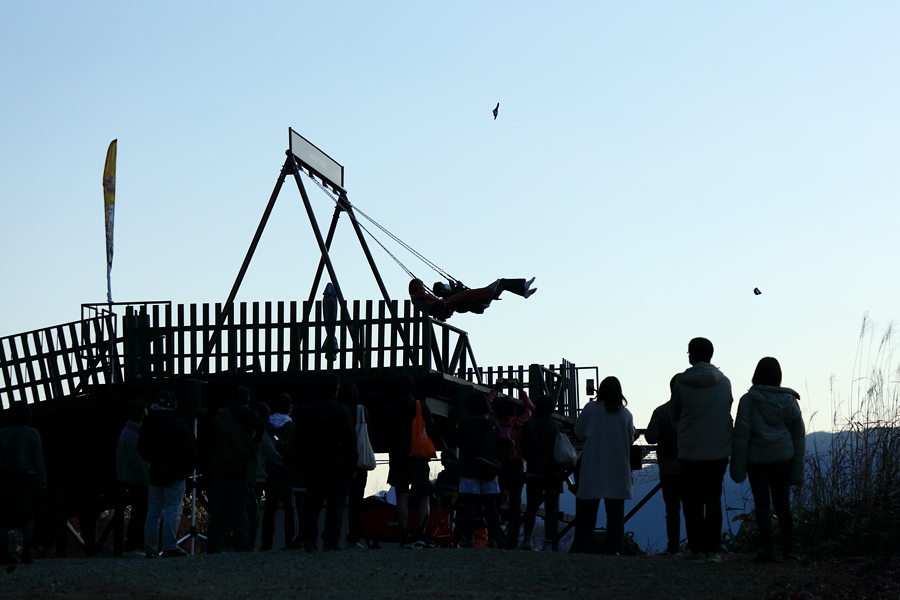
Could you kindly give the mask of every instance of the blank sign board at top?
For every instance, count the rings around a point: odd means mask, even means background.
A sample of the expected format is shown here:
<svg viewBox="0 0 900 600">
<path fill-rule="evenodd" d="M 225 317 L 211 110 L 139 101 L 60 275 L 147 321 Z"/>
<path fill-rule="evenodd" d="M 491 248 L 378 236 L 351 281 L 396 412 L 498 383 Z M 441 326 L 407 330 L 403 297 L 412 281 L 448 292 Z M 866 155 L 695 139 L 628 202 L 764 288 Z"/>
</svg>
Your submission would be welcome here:
<svg viewBox="0 0 900 600">
<path fill-rule="evenodd" d="M 343 189 L 343 167 L 291 128 L 289 128 L 289 147 L 292 154 L 306 166 L 339 188 Z"/>
</svg>

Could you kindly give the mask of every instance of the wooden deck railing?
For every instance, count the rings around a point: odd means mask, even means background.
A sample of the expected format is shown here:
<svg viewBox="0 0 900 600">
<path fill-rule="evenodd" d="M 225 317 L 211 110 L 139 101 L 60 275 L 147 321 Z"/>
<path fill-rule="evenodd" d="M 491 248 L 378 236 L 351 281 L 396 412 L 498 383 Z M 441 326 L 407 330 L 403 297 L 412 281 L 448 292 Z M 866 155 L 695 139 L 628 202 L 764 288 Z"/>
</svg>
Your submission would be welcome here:
<svg viewBox="0 0 900 600">
<path fill-rule="evenodd" d="M 467 365 L 466 358 L 473 359 L 466 332 L 431 319 L 414 310 L 409 300 L 400 307 L 394 300 L 395 319 L 385 302 L 354 301 L 348 306 L 350 314 L 341 313 L 332 323 L 325 319 L 321 302 L 240 303 L 230 308 L 220 329 L 215 328 L 216 315 L 223 309 L 220 304 L 137 307 L 128 307 L 124 316 L 124 378 L 193 375 L 208 355 L 206 373 L 273 372 L 293 373 L 331 369 L 349 370 L 362 369 L 375 371 L 400 368 L 412 370 L 451 369 Z M 332 330 L 338 345 L 333 361 L 328 359 L 324 344 Z"/>
<path fill-rule="evenodd" d="M 173 305 L 169 302 L 119 303 L 112 305 L 84 305 L 83 320 L 16 335 L 0 338 L 0 404 L 5 408 L 11 401 L 24 399 L 32 403 L 76 394 L 90 384 L 98 385 L 140 378 L 193 376 L 207 355 L 205 374 L 253 372 L 262 373 L 297 373 L 330 369 L 381 371 L 401 369 L 411 373 L 436 371 L 464 377 L 471 372 L 475 382 L 481 379 L 466 332 L 420 313 L 407 300 L 390 308 L 384 301 L 350 302 L 348 315 L 342 312 L 333 323 L 324 318 L 322 302 L 270 302 L 232 305 L 220 328 L 215 327 L 221 304 Z M 332 330 L 339 345 L 333 361 L 329 361 L 322 346 Z"/>
<path fill-rule="evenodd" d="M 542 394 L 548 394 L 556 400 L 558 412 L 571 419 L 575 419 L 580 408 L 578 404 L 579 392 L 578 370 L 573 363 L 563 359 L 559 365 L 552 364 L 547 367 L 537 364 L 502 367 L 489 367 L 485 369 L 470 368 L 464 378 L 473 381 L 482 381 L 489 386 L 493 386 L 498 380 L 514 378 L 524 386 L 533 402 Z"/>
<path fill-rule="evenodd" d="M 0 338 L 0 407 L 5 408 L 14 400 L 23 399 L 31 403 L 77 395 L 92 386 L 138 379 L 196 376 L 206 356 L 204 376 L 253 372 L 294 374 L 325 370 L 404 371 L 412 374 L 436 372 L 491 386 L 498 378 L 519 378 L 534 399 L 544 392 L 556 398 L 559 412 L 574 420 L 578 411 L 578 369 L 565 359 L 559 364 L 479 368 L 465 331 L 422 314 L 408 300 L 389 308 L 385 301 L 353 301 L 332 323 L 324 318 L 322 302 L 269 302 L 232 304 L 220 328 L 215 327 L 222 304 L 174 305 L 170 302 L 154 302 L 83 305 L 83 320 Z M 331 331 L 339 344 L 333 360 L 328 360 L 323 344 Z"/>
<path fill-rule="evenodd" d="M 109 361 L 112 318 L 99 316 L 0 338 L 0 407 L 5 408 L 14 400 L 25 399 L 33 403 L 53 398 L 76 395 L 86 390 L 88 384 L 100 384 L 109 382 L 114 370 Z"/>
</svg>

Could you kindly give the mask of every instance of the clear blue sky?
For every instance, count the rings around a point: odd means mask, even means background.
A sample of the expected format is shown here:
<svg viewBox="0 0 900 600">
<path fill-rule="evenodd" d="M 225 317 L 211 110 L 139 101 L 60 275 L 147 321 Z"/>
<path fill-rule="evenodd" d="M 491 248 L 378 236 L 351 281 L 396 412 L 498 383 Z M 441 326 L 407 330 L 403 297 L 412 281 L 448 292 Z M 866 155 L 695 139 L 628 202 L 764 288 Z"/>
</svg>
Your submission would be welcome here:
<svg viewBox="0 0 900 600">
<path fill-rule="evenodd" d="M 106 300 L 101 174 L 108 143 L 119 138 L 113 298 L 117 301 L 217 302 L 226 299 L 283 162 L 290 126 L 345 165 L 349 200 L 470 287 L 499 277 L 537 276 L 538 293 L 528 300 L 506 297 L 483 315 L 456 315 L 451 323 L 468 331 L 481 366 L 571 361 L 620 378 L 639 427 L 667 396 L 670 376 L 686 367 L 688 339 L 705 335 L 717 345 L 714 361 L 733 381 L 736 397 L 746 388 L 758 358 L 772 354 L 782 362 L 786 384 L 800 391 L 805 412 L 819 411 L 818 429 L 829 425 L 831 375 L 841 395 L 849 395 L 860 324 L 866 310 L 880 326 L 898 317 L 897 241 L 900 149 L 900 5 L 895 2 L 595 2 L 315 3 L 293 2 L 5 2 L 0 10 L 0 242 L 3 246 L 0 337 L 79 318 L 79 304 Z M 292 184 L 283 192 L 237 299 L 251 301 L 305 299 L 319 256 L 298 194 Z M 334 259 L 348 298 L 375 299 L 379 296 L 347 222 L 342 222 Z M 405 298 L 406 274 L 377 248 L 376 259 L 395 298 Z M 329 222 L 332 201 L 310 186 L 320 223 Z M 403 261 L 428 282 L 436 277 L 406 254 Z"/>
</svg>

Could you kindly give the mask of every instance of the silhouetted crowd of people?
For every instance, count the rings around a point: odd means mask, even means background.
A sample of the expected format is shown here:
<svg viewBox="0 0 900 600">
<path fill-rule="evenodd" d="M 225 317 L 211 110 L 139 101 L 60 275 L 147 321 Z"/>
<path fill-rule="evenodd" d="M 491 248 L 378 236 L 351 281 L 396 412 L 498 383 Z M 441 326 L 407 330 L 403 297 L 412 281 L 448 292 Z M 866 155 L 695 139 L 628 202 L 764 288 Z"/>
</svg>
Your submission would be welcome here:
<svg viewBox="0 0 900 600">
<path fill-rule="evenodd" d="M 278 509 L 283 511 L 285 550 L 333 551 L 363 547 L 364 495 L 369 471 L 376 466 L 368 433 L 370 414 L 353 382 L 325 372 L 317 380 L 314 397 L 298 404 L 289 394 L 278 394 L 267 403 L 253 402 L 249 388 L 235 387 L 229 406 L 214 411 L 199 437 L 179 412 L 179 399 L 172 390 L 163 390 L 148 410 L 143 402 L 132 402 L 116 450 L 116 474 L 123 503 L 131 507 L 123 555 L 148 558 L 186 556 L 177 539 L 189 483 L 195 482 L 198 452 L 209 458 L 202 477 L 208 498 L 207 552 L 248 552 L 273 550 Z M 623 553 L 625 501 L 632 498 L 633 443 L 638 437 L 619 379 L 609 376 L 599 383 L 596 396 L 579 412 L 572 433 L 584 446 L 573 468 L 574 451 L 565 456 L 569 435 L 550 395 L 541 395 L 534 404 L 518 380 L 501 380 L 488 394 L 473 390 L 454 412 L 452 433 L 444 440 L 425 401 L 416 398 L 414 379 L 404 374 L 393 381 L 392 398 L 379 415 L 389 458 L 388 480 L 396 495 L 397 543 L 402 547 L 425 548 L 437 545 L 429 526 L 434 488 L 429 462 L 440 453 L 443 469 L 436 481 L 451 490 L 456 519 L 452 542 L 458 546 L 557 551 L 559 547 L 559 499 L 567 480 L 576 498 L 575 532 L 570 553 Z M 688 345 L 689 368 L 670 379 L 668 401 L 654 410 L 644 438 L 656 448 L 665 513 L 667 552 L 693 562 L 719 562 L 722 525 L 721 485 L 727 468 L 736 483 L 749 477 L 759 528 L 759 563 L 776 561 L 770 506 L 778 517 L 783 559 L 794 559 L 789 486 L 803 482 L 805 432 L 796 392 L 781 385 L 782 371 L 776 358 L 760 359 L 747 394 L 742 396 L 733 422 L 731 381 L 712 363 L 713 344 L 705 338 L 694 338 Z M 6 426 L 0 429 L 0 564 L 17 563 L 9 548 L 9 528 L 18 526 L 23 534 L 22 563 L 32 562 L 35 513 L 41 511 L 41 492 L 47 486 L 40 435 L 33 427 L 29 405 L 17 401 L 5 412 Z M 544 543 L 532 539 L 541 505 L 544 505 Z M 597 531 L 596 524 L 601 499 L 607 516 L 605 530 Z M 681 544 L 681 511 L 688 536 L 686 547 Z M 505 531 L 500 520 L 502 506 L 508 506 Z M 479 540 L 478 529 L 486 530 L 486 540 Z M 319 524 L 324 507 L 324 526 L 320 535 Z"/>
</svg>

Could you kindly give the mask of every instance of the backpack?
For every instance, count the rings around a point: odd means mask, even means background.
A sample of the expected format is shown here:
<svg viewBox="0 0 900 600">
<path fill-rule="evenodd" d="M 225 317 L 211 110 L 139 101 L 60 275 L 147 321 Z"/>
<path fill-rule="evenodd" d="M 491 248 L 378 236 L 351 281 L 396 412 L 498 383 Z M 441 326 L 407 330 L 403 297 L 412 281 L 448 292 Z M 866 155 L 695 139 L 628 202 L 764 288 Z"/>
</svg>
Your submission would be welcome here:
<svg viewBox="0 0 900 600">
<path fill-rule="evenodd" d="M 421 402 L 416 399 L 416 415 L 412 423 L 411 447 L 409 456 L 412 458 L 427 459 L 436 458 L 436 453 L 434 445 L 426 430 L 424 417 L 423 416 Z"/>
</svg>

